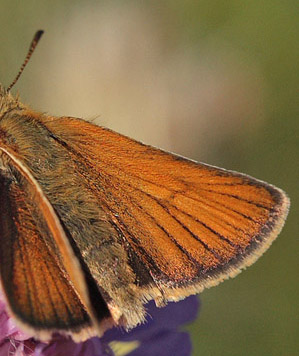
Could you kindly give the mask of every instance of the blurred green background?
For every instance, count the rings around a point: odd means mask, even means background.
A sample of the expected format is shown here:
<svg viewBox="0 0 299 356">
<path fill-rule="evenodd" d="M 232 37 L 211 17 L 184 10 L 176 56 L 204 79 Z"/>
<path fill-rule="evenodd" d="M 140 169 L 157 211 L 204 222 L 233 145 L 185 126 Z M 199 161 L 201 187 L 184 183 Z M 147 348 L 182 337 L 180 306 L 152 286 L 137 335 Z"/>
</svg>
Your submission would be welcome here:
<svg viewBox="0 0 299 356">
<path fill-rule="evenodd" d="M 298 355 L 299 346 L 298 227 L 298 155 L 299 151 L 298 98 L 298 6 L 296 1 L 259 0 L 247 1 L 113 1 L 6 1 L 0 0 L 0 81 L 7 87 L 18 70 L 35 30 L 43 28 L 46 32 L 31 62 L 13 91 L 19 91 L 22 100 L 38 110 L 52 114 L 96 118 L 97 122 L 134 138 L 197 160 L 246 173 L 279 186 L 289 194 L 292 204 L 288 220 L 280 236 L 267 253 L 255 264 L 236 278 L 204 292 L 201 296 L 202 306 L 200 317 L 189 329 L 192 335 L 195 355 Z"/>
</svg>

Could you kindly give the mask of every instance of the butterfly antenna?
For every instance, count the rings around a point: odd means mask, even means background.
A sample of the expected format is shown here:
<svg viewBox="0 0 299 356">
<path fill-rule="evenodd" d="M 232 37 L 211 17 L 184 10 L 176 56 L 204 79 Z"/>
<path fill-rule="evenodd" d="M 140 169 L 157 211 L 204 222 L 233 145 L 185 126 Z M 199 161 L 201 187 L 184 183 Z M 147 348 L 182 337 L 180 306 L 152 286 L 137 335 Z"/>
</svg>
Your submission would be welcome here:
<svg viewBox="0 0 299 356">
<path fill-rule="evenodd" d="M 16 83 L 24 70 L 32 55 L 40 39 L 44 32 L 43 30 L 40 30 L 36 32 L 32 41 L 29 48 L 28 52 L 24 61 L 17 75 L 13 81 L 7 89 L 7 92 L 9 92 Z"/>
</svg>

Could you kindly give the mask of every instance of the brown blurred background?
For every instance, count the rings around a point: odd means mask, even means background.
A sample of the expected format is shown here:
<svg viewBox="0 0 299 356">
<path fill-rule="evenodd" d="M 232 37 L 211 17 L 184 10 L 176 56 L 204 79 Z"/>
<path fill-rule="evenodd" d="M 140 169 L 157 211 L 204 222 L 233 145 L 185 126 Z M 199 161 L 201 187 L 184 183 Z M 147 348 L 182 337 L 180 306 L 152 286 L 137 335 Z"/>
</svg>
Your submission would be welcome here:
<svg viewBox="0 0 299 356">
<path fill-rule="evenodd" d="M 46 32 L 31 62 L 13 91 L 19 91 L 22 100 L 37 110 L 57 115 L 68 115 L 93 119 L 98 123 L 146 143 L 201 161 L 246 173 L 279 186 L 290 195 L 292 203 L 291 211 L 283 232 L 263 258 L 236 278 L 201 294 L 202 308 L 200 317 L 189 329 L 193 337 L 194 355 L 296 355 L 299 349 L 298 240 L 298 155 L 299 151 L 298 98 L 298 28 L 296 14 L 298 7 L 295 1 L 257 0 L 244 2 L 239 0 L 229 1 L 97 1 L 88 0 L 58 1 L 0 1 L 0 82 L 7 87 L 18 71 L 35 31 L 41 28 Z"/>
</svg>

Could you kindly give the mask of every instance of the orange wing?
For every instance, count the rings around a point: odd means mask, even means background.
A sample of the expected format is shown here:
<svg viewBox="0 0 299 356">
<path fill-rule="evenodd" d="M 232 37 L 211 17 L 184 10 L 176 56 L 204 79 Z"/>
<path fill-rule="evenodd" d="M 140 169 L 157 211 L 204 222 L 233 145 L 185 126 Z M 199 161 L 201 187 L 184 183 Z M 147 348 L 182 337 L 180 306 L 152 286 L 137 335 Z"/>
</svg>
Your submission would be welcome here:
<svg viewBox="0 0 299 356">
<path fill-rule="evenodd" d="M 82 340 L 97 334 L 92 325 L 93 312 L 89 310 L 89 298 L 86 293 L 85 281 L 80 281 L 81 271 L 74 261 L 76 259 L 68 245 L 64 247 L 66 238 L 54 211 L 27 168 L 5 149 L 1 147 L 0 151 L 2 165 L 4 161 L 0 177 L 0 271 L 2 287 L 7 300 L 9 309 L 19 325 L 24 329 L 41 339 L 46 340 L 50 339 L 53 332 L 59 331 L 66 334 L 71 334 L 75 340 Z M 111 316 L 106 307 L 102 304 L 102 318 Z"/>
<path fill-rule="evenodd" d="M 194 162 L 140 143 L 114 132 L 78 119 L 48 117 L 43 119 L 43 123 L 57 142 L 61 143 L 71 154 L 74 161 L 79 160 L 84 163 L 84 170 L 78 169 L 90 187 L 116 230 L 122 237 L 139 285 L 144 291 L 145 299 L 157 298 L 157 293 L 152 292 L 150 282 L 154 281 L 165 300 L 177 300 L 210 286 L 215 285 L 229 276 L 234 276 L 243 268 L 253 263 L 270 245 L 282 228 L 288 211 L 289 201 L 284 192 L 273 186 L 245 175 Z"/>
</svg>

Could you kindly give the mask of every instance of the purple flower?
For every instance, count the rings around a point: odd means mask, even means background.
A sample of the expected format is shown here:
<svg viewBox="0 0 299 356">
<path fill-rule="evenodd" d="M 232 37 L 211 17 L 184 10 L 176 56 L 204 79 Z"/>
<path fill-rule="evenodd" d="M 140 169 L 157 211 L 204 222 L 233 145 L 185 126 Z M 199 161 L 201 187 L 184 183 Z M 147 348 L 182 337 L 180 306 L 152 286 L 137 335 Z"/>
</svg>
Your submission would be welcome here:
<svg viewBox="0 0 299 356">
<path fill-rule="evenodd" d="M 38 341 L 18 329 L 6 312 L 6 307 L 3 301 L 3 297 L 0 293 L 0 355 L 23 356 L 63 356 L 67 355 L 78 356 L 116 356 L 120 355 L 133 356 L 147 356 L 151 355 L 160 356 L 187 356 L 191 355 L 191 343 L 188 333 L 179 330 L 180 326 L 193 320 L 196 316 L 199 304 L 197 298 L 193 296 L 186 299 L 178 303 L 171 303 L 163 308 L 157 308 L 152 301 L 147 305 L 148 315 L 148 322 L 134 329 L 128 333 L 120 329 L 115 328 L 107 331 L 102 338 L 95 337 L 81 343 L 74 343 L 71 339 L 57 335 L 48 343 Z"/>
<path fill-rule="evenodd" d="M 138 342 L 139 347 L 126 355 L 133 356 L 191 356 L 192 347 L 190 337 L 188 333 L 180 330 L 180 327 L 189 322 L 193 321 L 197 315 L 199 307 L 199 300 L 196 296 L 192 296 L 182 301 L 175 303 L 169 303 L 165 308 L 157 308 L 154 302 L 150 302 L 147 306 L 148 314 L 147 322 L 139 326 L 128 333 L 123 332 L 115 328 L 107 331 L 103 338 L 105 341 Z"/>
</svg>

